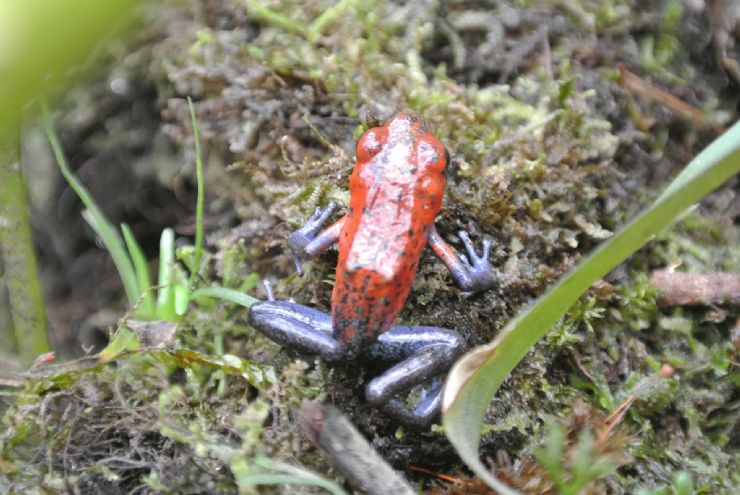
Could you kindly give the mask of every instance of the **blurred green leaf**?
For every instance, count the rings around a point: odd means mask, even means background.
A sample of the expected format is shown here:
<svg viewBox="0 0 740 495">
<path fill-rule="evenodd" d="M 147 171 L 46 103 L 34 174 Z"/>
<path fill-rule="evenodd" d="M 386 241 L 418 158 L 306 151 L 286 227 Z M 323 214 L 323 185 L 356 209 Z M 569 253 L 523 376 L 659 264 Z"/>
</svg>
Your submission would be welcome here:
<svg viewBox="0 0 740 495">
<path fill-rule="evenodd" d="M 0 109 L 0 126 L 9 125 L 10 121 L 24 105 L 43 92 L 47 92 L 68 82 L 70 67 L 80 64 L 103 39 L 121 33 L 133 20 L 132 9 L 140 0 L 5 0 L 0 2 Z"/>
</svg>

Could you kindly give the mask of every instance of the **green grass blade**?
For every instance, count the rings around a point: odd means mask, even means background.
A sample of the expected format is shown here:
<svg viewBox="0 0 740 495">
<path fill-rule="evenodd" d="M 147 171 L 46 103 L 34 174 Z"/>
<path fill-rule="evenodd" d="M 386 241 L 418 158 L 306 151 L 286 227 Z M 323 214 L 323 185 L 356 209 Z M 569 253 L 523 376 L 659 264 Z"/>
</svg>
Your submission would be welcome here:
<svg viewBox="0 0 740 495">
<path fill-rule="evenodd" d="M 139 293 L 143 295 L 143 300 L 141 304 L 141 312 L 145 314 L 147 318 L 153 317 L 155 309 L 155 303 L 153 294 L 151 290 L 152 284 L 147 261 L 137 241 L 128 225 L 124 223 L 121 226 L 121 231 L 134 267 Z"/>
<path fill-rule="evenodd" d="M 314 486 L 322 488 L 334 495 L 345 495 L 345 492 L 337 485 L 327 480 L 317 478 L 317 479 L 291 474 L 277 474 L 252 474 L 241 477 L 238 481 L 240 485 L 247 486 L 283 484 L 309 486 Z"/>
<path fill-rule="evenodd" d="M 174 268 L 174 231 L 170 228 L 165 228 L 162 232 L 160 239 L 158 282 L 159 289 L 158 289 L 156 313 L 158 319 L 169 321 L 173 321 L 175 317 L 175 307 Z"/>
<path fill-rule="evenodd" d="M 174 289 L 174 303 L 173 305 L 175 314 L 179 317 L 183 316 L 187 309 L 189 303 L 190 297 L 190 291 L 189 287 L 182 284 L 175 284 Z"/>
<path fill-rule="evenodd" d="M 220 287 L 206 287 L 195 290 L 191 295 L 191 298 L 205 297 L 222 299 L 248 308 L 259 300 L 241 292 L 231 289 Z"/>
<path fill-rule="evenodd" d="M 121 279 L 130 306 L 134 305 L 140 296 L 133 264 L 126 251 L 123 240 L 114 226 L 107 220 L 99 207 L 85 187 L 76 177 L 69 168 L 68 164 L 57 135 L 54 129 L 47 105 L 42 101 L 43 121 L 43 126 L 63 176 L 87 209 L 83 214 L 84 218 L 91 226 L 102 241 L 112 258 Z"/>
<path fill-rule="evenodd" d="M 203 221 L 204 199 L 204 180 L 202 156 L 199 135 L 199 128 L 194 106 L 190 97 L 188 97 L 188 103 L 190 112 L 196 152 L 197 201 L 196 204 L 196 232 L 195 243 L 194 266 L 190 276 L 189 284 L 192 288 L 199 271 L 203 252 Z"/>
<path fill-rule="evenodd" d="M 740 121 L 697 156 L 654 203 L 584 259 L 547 292 L 510 322 L 491 343 L 474 349 L 457 362 L 448 376 L 443 399 L 443 420 L 446 434 L 464 461 L 493 488 L 498 489 L 500 484 L 479 459 L 478 448 L 483 419 L 492 398 L 502 382 L 530 349 L 567 311 L 589 287 L 636 251 L 653 236 L 688 208 L 740 170 Z"/>
<path fill-rule="evenodd" d="M 138 284 L 134 267 L 125 246 L 124 242 L 119 233 L 112 224 L 93 210 L 87 209 L 82 211 L 82 216 L 95 232 L 102 242 L 112 259 L 122 281 L 124 288 L 130 307 L 134 306 L 141 295 L 138 289 Z"/>
<path fill-rule="evenodd" d="M 237 482 L 243 487 L 267 484 L 289 484 L 307 486 L 316 486 L 324 489 L 333 495 L 346 495 L 346 492 L 338 485 L 332 481 L 326 479 L 313 472 L 298 466 L 262 457 L 259 457 L 254 460 L 254 465 L 273 472 L 253 472 L 249 471 L 236 473 Z"/>
</svg>

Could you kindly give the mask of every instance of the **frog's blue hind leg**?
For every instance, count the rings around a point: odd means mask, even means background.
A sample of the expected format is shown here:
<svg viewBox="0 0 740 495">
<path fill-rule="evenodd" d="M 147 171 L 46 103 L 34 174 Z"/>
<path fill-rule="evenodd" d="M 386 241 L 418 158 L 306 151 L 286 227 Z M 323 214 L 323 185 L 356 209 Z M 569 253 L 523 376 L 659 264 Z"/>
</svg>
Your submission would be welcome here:
<svg viewBox="0 0 740 495">
<path fill-rule="evenodd" d="M 332 321 L 329 315 L 317 310 L 291 302 L 279 301 L 263 301 L 252 305 L 249 312 L 249 323 L 270 339 L 282 346 L 292 349 L 318 355 L 328 361 L 339 361 L 345 356 L 345 345 L 332 337 Z"/>
<path fill-rule="evenodd" d="M 366 350 L 365 357 L 374 360 L 399 362 L 384 373 L 370 381 L 366 389 L 367 401 L 404 424 L 422 428 L 426 427 L 437 417 L 440 410 L 442 387 L 440 382 L 433 380 L 430 390 L 423 395 L 419 404 L 413 410 L 408 407 L 403 396 L 404 392 L 445 372 L 464 351 L 464 343 L 460 335 L 451 330 L 437 327 L 397 326 L 380 335 Z M 332 336 L 332 321 L 329 314 L 291 302 L 277 301 L 256 302 L 249 310 L 249 323 L 272 340 L 285 347 L 317 355 L 328 361 L 339 361 L 347 356 L 347 346 Z"/>
<path fill-rule="evenodd" d="M 369 347 L 366 356 L 371 359 L 400 362 L 369 382 L 366 389 L 367 398 L 369 402 L 405 424 L 422 428 L 428 427 L 437 416 L 441 407 L 442 384 L 435 379 L 429 391 L 425 393 L 417 406 L 412 410 L 406 405 L 405 398 L 398 395 L 440 374 L 447 371 L 464 350 L 464 341 L 458 333 L 452 330 L 436 327 L 408 326 L 396 326 L 379 336 L 378 340 Z"/>
</svg>

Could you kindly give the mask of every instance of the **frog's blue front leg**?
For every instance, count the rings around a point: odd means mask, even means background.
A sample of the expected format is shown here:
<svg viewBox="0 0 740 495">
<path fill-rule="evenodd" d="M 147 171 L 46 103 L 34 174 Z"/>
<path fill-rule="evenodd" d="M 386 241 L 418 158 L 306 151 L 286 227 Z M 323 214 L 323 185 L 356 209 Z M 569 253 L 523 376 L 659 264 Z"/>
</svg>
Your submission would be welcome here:
<svg viewBox="0 0 740 495">
<path fill-rule="evenodd" d="M 297 271 L 300 275 L 302 272 L 301 259 L 312 259 L 338 241 L 338 239 L 347 217 L 343 216 L 336 222 L 329 227 L 321 231 L 322 226 L 336 207 L 336 203 L 330 202 L 326 208 L 317 207 L 314 213 L 305 224 L 289 236 L 288 241 L 290 247 L 293 254 Z"/>
<path fill-rule="evenodd" d="M 428 244 L 447 267 L 456 283 L 465 293 L 470 294 L 493 287 L 497 281 L 496 275 L 488 258 L 490 251 L 491 243 L 487 238 L 483 242 L 483 251 L 481 255 L 477 253 L 466 231 L 458 232 L 468 255 L 460 254 L 439 235 L 433 224 L 428 237 Z"/>
<path fill-rule="evenodd" d="M 366 389 L 367 401 L 407 425 L 425 428 L 438 416 L 441 405 L 442 387 L 440 383 L 433 383 L 431 388 L 422 398 L 417 406 L 412 410 L 406 404 L 405 397 L 398 395 L 411 388 L 423 383 L 448 370 L 454 362 L 464 352 L 464 341 L 457 332 L 445 328 L 417 326 L 396 326 L 379 336 L 378 340 L 369 346 L 365 354 L 369 359 L 400 362 L 375 379 L 371 380 Z"/>
</svg>

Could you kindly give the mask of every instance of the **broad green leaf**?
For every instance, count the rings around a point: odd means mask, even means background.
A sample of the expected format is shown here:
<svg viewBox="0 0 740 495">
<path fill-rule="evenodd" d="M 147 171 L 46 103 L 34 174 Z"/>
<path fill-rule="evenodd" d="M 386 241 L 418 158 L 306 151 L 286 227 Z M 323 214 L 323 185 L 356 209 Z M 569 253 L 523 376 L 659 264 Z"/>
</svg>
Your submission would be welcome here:
<svg viewBox="0 0 740 495">
<path fill-rule="evenodd" d="M 121 32 L 135 18 L 129 14 L 134 6 L 140 2 L 135 0 L 4 0 L 0 2 L 0 110 L 0 126 L 11 124 L 13 115 L 31 100 L 46 91 L 73 82 L 73 76 L 82 71 L 71 69 L 84 61 L 103 40 Z"/>
<path fill-rule="evenodd" d="M 443 399 L 443 420 L 446 434 L 462 458 L 474 472 L 493 488 L 504 494 L 514 493 L 493 476 L 479 458 L 478 449 L 484 416 L 494 395 L 503 381 L 531 348 L 567 311 L 589 287 L 636 251 L 654 235 L 668 225 L 686 209 L 740 171 L 740 123 L 737 123 L 695 158 L 652 205 L 586 257 L 553 287 L 506 325 L 491 343 L 473 349 L 457 362 L 448 376 Z"/>
</svg>

